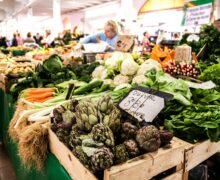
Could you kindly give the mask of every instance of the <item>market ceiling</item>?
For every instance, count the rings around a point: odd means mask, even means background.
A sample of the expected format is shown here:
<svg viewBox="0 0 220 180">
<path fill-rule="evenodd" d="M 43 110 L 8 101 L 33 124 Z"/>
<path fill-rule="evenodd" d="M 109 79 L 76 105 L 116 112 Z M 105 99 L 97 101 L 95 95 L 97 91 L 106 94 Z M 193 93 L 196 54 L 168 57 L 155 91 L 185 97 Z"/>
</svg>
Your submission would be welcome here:
<svg viewBox="0 0 220 180">
<path fill-rule="evenodd" d="M 33 16 L 52 16 L 53 8 L 53 0 L 0 0 L 0 21 L 4 20 L 4 19 L 12 17 L 16 17 L 18 14 L 22 14 L 26 15 L 27 14 L 27 10 L 28 8 L 32 8 L 32 12 Z M 62 14 L 63 14 L 75 11 L 80 10 L 108 2 L 112 2 L 112 0 L 61 0 L 61 10 Z"/>
</svg>

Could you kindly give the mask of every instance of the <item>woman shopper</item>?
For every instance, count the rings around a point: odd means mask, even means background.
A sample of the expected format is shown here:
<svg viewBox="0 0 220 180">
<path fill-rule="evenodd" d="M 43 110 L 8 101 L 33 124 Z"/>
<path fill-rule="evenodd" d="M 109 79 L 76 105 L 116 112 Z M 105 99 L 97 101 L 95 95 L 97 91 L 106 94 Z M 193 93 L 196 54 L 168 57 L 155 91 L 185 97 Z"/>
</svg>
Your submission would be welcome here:
<svg viewBox="0 0 220 180">
<path fill-rule="evenodd" d="M 77 48 L 81 48 L 83 44 L 94 43 L 98 43 L 103 41 L 107 43 L 108 45 L 108 50 L 113 51 L 114 49 L 114 45 L 118 37 L 118 28 L 116 22 L 112 20 L 108 20 L 105 24 L 104 28 L 104 32 L 100 32 L 96 34 L 92 35 L 90 35 L 86 37 L 81 41 L 79 42 L 81 43 L 76 46 L 76 50 Z"/>
</svg>

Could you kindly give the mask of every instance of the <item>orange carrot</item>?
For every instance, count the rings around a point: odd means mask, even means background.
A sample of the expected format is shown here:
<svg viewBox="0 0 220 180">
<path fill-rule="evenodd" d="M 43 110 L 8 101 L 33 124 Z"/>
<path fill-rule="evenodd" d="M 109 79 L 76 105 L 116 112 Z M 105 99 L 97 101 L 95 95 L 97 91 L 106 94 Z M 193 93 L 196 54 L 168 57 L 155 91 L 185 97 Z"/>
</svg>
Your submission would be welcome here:
<svg viewBox="0 0 220 180">
<path fill-rule="evenodd" d="M 33 98 L 40 99 L 44 99 L 44 98 L 53 96 L 55 94 L 52 92 L 44 92 L 46 93 L 39 94 L 35 95 L 37 94 L 31 94 L 26 97 L 28 98 Z"/>
<path fill-rule="evenodd" d="M 44 102 L 48 100 L 54 98 L 52 97 L 46 97 L 48 98 L 40 99 L 36 100 L 36 102 Z"/>
<path fill-rule="evenodd" d="M 54 92 L 54 89 L 50 88 L 40 88 L 38 89 L 37 87 L 36 89 L 32 89 L 28 90 L 28 92 L 26 93 L 30 94 L 28 93 L 33 94 L 37 94 L 47 92 Z"/>
</svg>

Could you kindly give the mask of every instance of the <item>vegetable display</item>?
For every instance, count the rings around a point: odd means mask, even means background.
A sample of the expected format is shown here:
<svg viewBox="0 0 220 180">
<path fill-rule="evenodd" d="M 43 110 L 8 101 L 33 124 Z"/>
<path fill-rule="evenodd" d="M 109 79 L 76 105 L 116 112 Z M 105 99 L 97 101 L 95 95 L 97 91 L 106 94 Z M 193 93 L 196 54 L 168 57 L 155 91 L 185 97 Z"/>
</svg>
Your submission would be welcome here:
<svg viewBox="0 0 220 180">
<path fill-rule="evenodd" d="M 163 141 L 163 146 L 169 144 L 173 136 L 169 134 L 169 138 L 165 135 L 162 137 L 159 130 L 154 125 L 143 125 L 136 121 L 128 121 L 115 106 L 110 96 L 107 95 L 97 100 L 83 100 L 79 102 L 73 100 L 58 107 L 53 110 L 53 114 L 51 126 L 52 129 L 56 134 L 60 141 L 64 143 L 82 163 L 94 173 L 98 175 L 99 173 L 115 164 L 126 162 L 130 158 L 132 158 L 147 152 L 156 151 L 161 145 L 160 137 Z M 63 115 L 68 111 L 73 115 L 69 117 L 70 126 L 66 127 L 62 125 L 66 122 Z"/>
</svg>

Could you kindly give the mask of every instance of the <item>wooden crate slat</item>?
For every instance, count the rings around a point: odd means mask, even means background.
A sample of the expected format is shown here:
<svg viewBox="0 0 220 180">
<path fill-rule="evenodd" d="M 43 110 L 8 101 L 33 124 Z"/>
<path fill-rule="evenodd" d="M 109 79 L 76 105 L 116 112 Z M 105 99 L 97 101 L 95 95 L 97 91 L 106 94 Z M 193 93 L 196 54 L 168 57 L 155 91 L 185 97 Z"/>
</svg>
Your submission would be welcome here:
<svg viewBox="0 0 220 180">
<path fill-rule="evenodd" d="M 185 171 L 189 171 L 190 170 L 210 157 L 216 153 L 220 150 L 220 141 L 218 142 L 211 142 L 210 140 L 206 140 L 206 141 L 198 143 L 193 145 L 187 149 L 186 148 L 185 155 Z"/>
<path fill-rule="evenodd" d="M 179 170 L 181 171 L 176 171 L 178 172 L 174 173 L 167 177 L 162 179 L 163 180 L 182 180 L 183 176 L 183 170 Z"/>
<path fill-rule="evenodd" d="M 165 149 L 161 147 L 158 151 L 146 154 L 140 157 L 130 160 L 125 163 L 121 165 L 114 166 L 107 170 L 105 170 L 105 176 L 106 180 L 126 180 L 129 176 L 129 180 L 135 180 L 137 179 L 142 180 L 149 179 L 167 170 L 180 164 L 183 165 L 184 157 L 185 142 L 181 141 L 178 140 L 180 139 L 174 138 L 172 142 L 172 148 Z"/>
<path fill-rule="evenodd" d="M 64 144 L 60 142 L 56 135 L 53 131 L 49 130 L 50 148 L 51 152 L 56 156 L 59 161 L 64 167 L 67 171 L 73 180 L 96 180 L 98 179 L 83 166 L 83 165 L 71 152 Z"/>
</svg>

